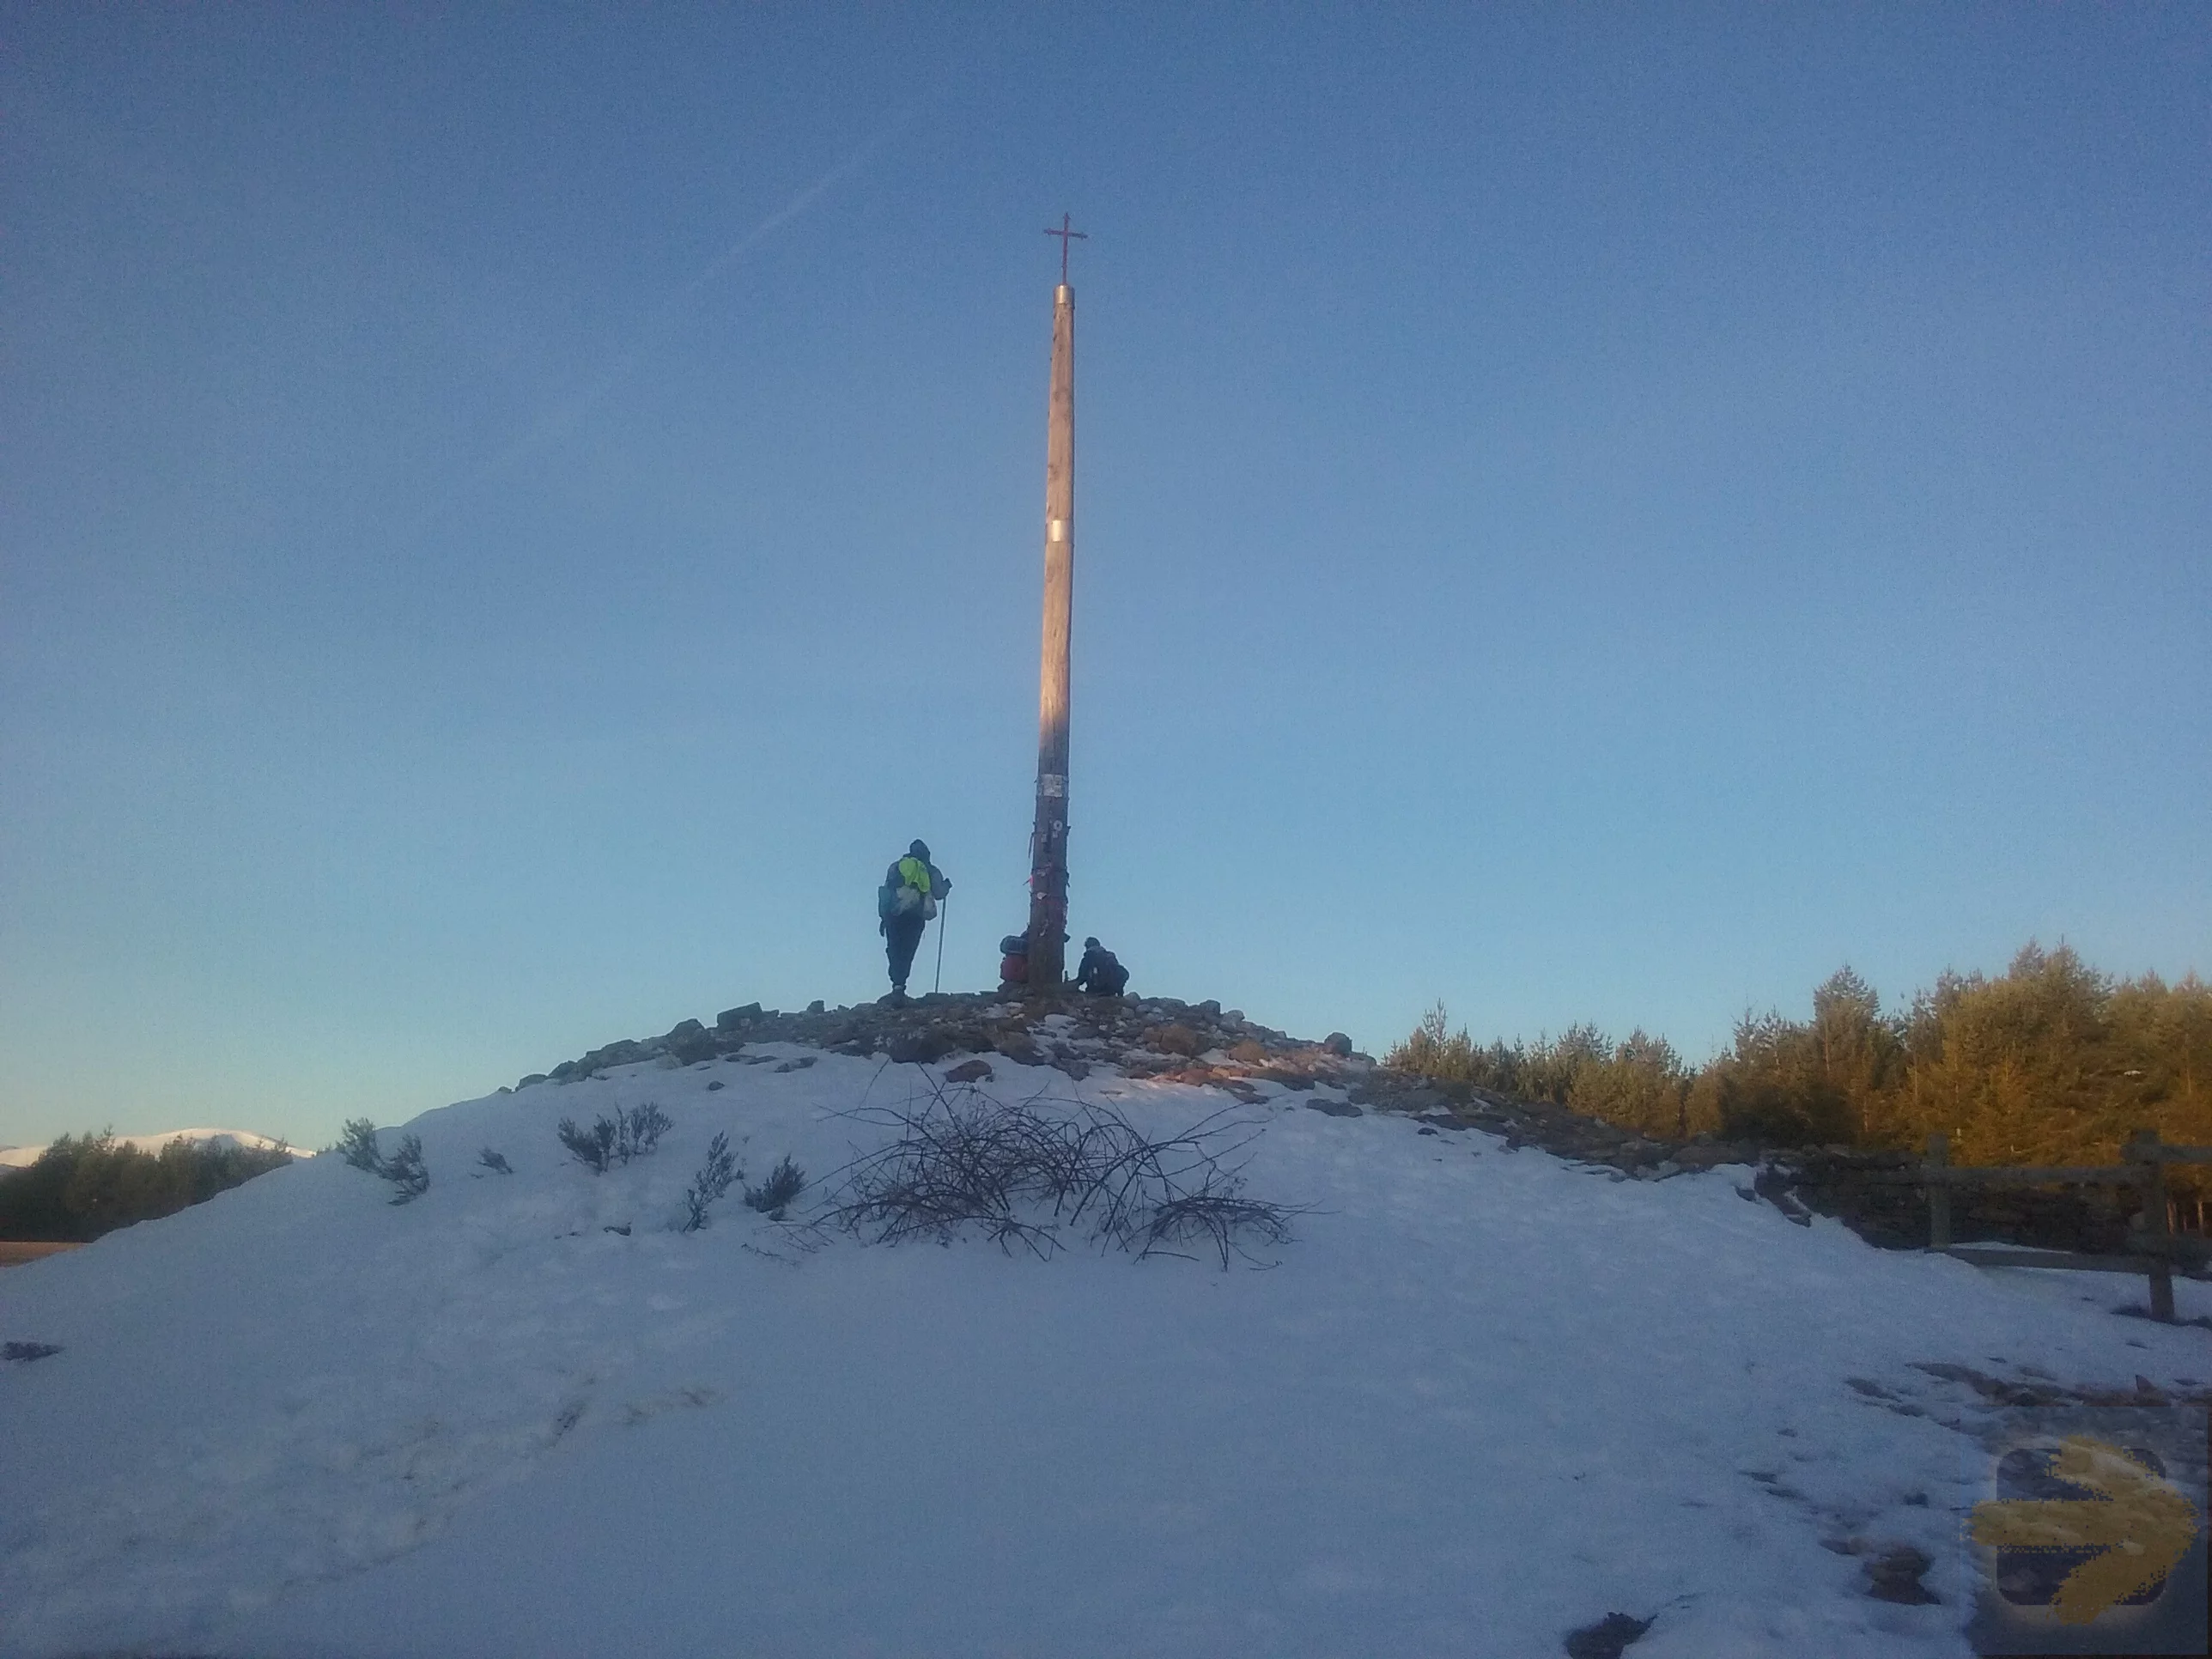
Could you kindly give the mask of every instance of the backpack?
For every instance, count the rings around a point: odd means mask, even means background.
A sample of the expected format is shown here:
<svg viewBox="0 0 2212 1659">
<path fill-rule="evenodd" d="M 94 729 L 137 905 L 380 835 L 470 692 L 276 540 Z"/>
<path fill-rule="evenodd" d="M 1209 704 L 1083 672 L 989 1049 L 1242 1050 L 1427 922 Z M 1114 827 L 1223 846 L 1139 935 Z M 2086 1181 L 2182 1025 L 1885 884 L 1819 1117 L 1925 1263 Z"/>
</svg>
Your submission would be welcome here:
<svg viewBox="0 0 2212 1659">
<path fill-rule="evenodd" d="M 878 913 L 880 921 L 919 913 L 926 921 L 938 915 L 937 902 L 933 896 L 914 887 L 896 882 L 887 882 L 878 890 Z"/>
<path fill-rule="evenodd" d="M 884 914 L 909 915 L 918 911 L 925 921 L 934 918 L 938 913 L 937 902 L 931 890 L 933 885 L 933 867 L 910 855 L 897 861 L 892 867 L 892 885 L 896 886 L 893 910 Z M 918 866 L 923 872 L 918 887 L 905 877 L 905 866 L 910 864 Z"/>
</svg>

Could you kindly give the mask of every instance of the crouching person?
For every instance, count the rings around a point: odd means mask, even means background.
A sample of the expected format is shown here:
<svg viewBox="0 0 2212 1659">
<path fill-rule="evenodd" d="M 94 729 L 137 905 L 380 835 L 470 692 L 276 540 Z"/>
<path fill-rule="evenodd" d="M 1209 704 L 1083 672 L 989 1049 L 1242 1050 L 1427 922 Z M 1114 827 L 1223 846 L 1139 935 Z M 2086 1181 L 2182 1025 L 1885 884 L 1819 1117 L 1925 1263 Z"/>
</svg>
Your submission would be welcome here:
<svg viewBox="0 0 2212 1659">
<path fill-rule="evenodd" d="M 1085 939 L 1085 951 L 1073 982 L 1077 988 L 1094 994 L 1119 996 L 1124 993 L 1128 979 L 1127 969 L 1121 964 L 1113 952 L 1105 949 L 1095 936 Z"/>
</svg>

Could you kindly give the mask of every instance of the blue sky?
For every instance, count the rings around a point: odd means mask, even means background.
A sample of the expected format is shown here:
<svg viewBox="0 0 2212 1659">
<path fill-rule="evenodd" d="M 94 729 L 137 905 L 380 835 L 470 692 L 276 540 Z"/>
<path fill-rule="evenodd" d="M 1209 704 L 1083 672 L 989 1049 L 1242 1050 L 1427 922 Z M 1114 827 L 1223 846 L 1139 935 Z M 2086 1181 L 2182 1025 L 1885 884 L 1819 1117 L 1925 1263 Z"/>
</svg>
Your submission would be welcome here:
<svg viewBox="0 0 2212 1659">
<path fill-rule="evenodd" d="M 2109 971 L 2212 971 L 2212 13 L 2201 7 L 114 8 L 9 5 L 0 29 L 0 1141 L 221 1121 L 324 1143 L 349 1114 L 391 1122 L 597 1046 L 742 1002 L 851 1001 L 884 989 L 872 886 L 915 835 L 953 878 L 944 982 L 989 982 L 998 935 L 1022 925 L 1033 772 L 1047 361 L 1060 213 L 1079 227 L 1072 921 L 1119 949 L 1139 991 L 1221 1000 L 1271 1024 L 1382 1048 L 1439 997 L 1480 1036 L 1644 1024 L 1702 1059 L 1747 1006 L 1796 1011 L 1846 961 L 1889 997 L 2062 937 Z"/>
</svg>

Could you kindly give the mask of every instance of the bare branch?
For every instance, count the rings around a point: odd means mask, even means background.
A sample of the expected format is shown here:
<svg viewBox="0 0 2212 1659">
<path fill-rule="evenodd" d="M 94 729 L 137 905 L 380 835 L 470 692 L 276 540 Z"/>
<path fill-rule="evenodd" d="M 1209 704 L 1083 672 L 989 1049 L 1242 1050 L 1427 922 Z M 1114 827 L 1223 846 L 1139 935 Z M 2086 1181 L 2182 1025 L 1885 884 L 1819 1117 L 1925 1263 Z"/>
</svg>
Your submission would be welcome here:
<svg viewBox="0 0 2212 1659">
<path fill-rule="evenodd" d="M 864 1106 L 842 1115 L 891 1133 L 890 1141 L 851 1159 L 829 1182 L 833 1195 L 822 1219 L 868 1242 L 893 1243 L 920 1237 L 949 1241 L 972 1228 L 1011 1254 L 1018 1246 L 1042 1258 L 1063 1247 L 1062 1230 L 1135 1255 L 1181 1255 L 1170 1245 L 1195 1243 L 1229 1267 L 1233 1258 L 1263 1266 L 1250 1246 L 1282 1244 L 1291 1238 L 1291 1219 L 1303 1209 L 1245 1197 L 1242 1171 L 1222 1160 L 1249 1146 L 1261 1127 L 1226 1110 L 1212 1114 L 1179 1136 L 1153 1141 L 1110 1106 L 1039 1093 L 1018 1104 L 1002 1103 L 969 1085 L 951 1090 L 932 1077 L 927 1091 L 902 1107 Z"/>
</svg>

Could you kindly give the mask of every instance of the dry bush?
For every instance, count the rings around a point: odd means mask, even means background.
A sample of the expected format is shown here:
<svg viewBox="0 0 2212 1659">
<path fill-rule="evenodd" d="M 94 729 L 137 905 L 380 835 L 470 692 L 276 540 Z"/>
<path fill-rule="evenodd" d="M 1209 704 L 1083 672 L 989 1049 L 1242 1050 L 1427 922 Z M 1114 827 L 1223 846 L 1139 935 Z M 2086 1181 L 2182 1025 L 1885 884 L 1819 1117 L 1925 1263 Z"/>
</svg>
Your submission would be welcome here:
<svg viewBox="0 0 2212 1659">
<path fill-rule="evenodd" d="M 617 1108 L 612 1118 L 601 1115 L 589 1129 L 581 1128 L 571 1119 L 563 1117 L 556 1127 L 556 1135 L 574 1159 L 602 1175 L 611 1167 L 653 1152 L 662 1134 L 673 1125 L 672 1121 L 657 1103 L 647 1102 L 634 1109 Z"/>
<path fill-rule="evenodd" d="M 743 1178 L 725 1132 L 717 1132 L 710 1143 L 705 1160 L 685 1194 L 686 1218 L 679 1231 L 687 1232 L 697 1231 L 708 1225 L 709 1207 L 726 1193 L 732 1183 Z"/>
<path fill-rule="evenodd" d="M 1010 1251 L 1018 1244 L 1045 1257 L 1073 1236 L 1141 1256 L 1190 1254 L 1183 1246 L 1201 1245 L 1226 1268 L 1234 1256 L 1261 1265 L 1249 1246 L 1285 1243 L 1296 1207 L 1246 1197 L 1241 1173 L 1224 1161 L 1255 1138 L 1261 1127 L 1223 1111 L 1169 1139 L 1152 1140 L 1110 1107 L 1040 1096 L 1018 1104 L 1002 1102 L 971 1087 L 951 1091 L 937 1084 L 927 1096 L 901 1108 L 867 1109 L 848 1115 L 893 1132 L 890 1142 L 848 1164 L 822 1218 L 869 1243 L 896 1243 L 918 1237 L 949 1241 L 972 1228 Z"/>
<path fill-rule="evenodd" d="M 406 1204 L 426 1191 L 430 1182 L 419 1137 L 411 1133 L 401 1137 L 397 1152 L 388 1158 L 380 1153 L 375 1127 L 368 1119 L 346 1120 L 337 1150 L 347 1164 L 392 1183 L 398 1191 L 389 1201 L 394 1205 Z"/>
</svg>

